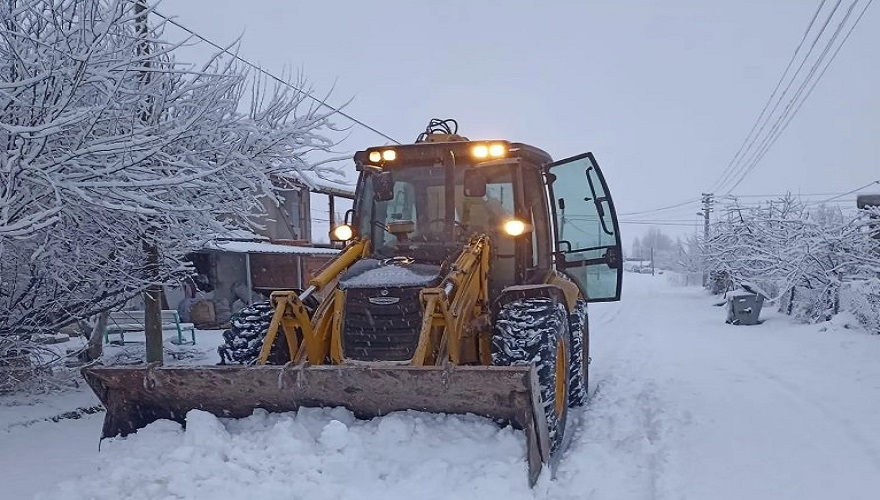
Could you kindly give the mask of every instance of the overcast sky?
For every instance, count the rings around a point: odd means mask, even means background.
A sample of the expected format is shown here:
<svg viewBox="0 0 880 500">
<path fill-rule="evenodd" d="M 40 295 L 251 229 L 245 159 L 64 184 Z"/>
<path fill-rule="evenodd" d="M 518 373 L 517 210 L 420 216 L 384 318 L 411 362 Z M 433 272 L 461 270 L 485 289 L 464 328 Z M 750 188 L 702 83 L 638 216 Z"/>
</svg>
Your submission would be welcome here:
<svg viewBox="0 0 880 500">
<path fill-rule="evenodd" d="M 352 99 L 344 111 L 398 140 L 411 143 L 432 117 L 457 119 L 462 133 L 472 139 L 503 138 L 540 146 L 557 159 L 587 151 L 595 154 L 607 178 L 620 214 L 643 211 L 691 200 L 694 204 L 638 218 L 697 224 L 700 193 L 711 188 L 723 193 L 731 185 L 715 186 L 758 117 L 818 7 L 819 0 L 696 0 L 522 1 L 409 1 L 163 0 L 157 10 L 219 44 L 229 44 L 241 35 L 240 55 L 275 73 L 300 69 L 322 96 L 336 85 L 329 101 L 338 105 Z M 818 86 L 765 157 L 732 193 L 743 195 L 784 193 L 842 193 L 880 178 L 880 63 L 880 6 L 870 7 Z M 356 124 L 342 148 L 349 152 L 388 141 Z M 834 32 L 853 0 L 842 0 L 825 33 Z M 868 0 L 859 0 L 836 43 L 840 42 Z M 822 24 L 838 0 L 827 0 L 816 23 Z M 645 230 L 645 225 L 625 224 L 624 231 L 633 235 Z M 662 226 L 668 232 L 693 231 L 684 226 Z M 815 55 L 824 49 L 827 35 L 817 41 Z M 167 38 L 182 36 L 182 32 L 169 28 Z M 779 106 L 783 110 L 799 81 Z M 815 27 L 803 50 L 813 42 Z M 840 199 L 854 202 L 855 194 Z M 211 52 L 203 46 L 195 54 Z"/>
</svg>

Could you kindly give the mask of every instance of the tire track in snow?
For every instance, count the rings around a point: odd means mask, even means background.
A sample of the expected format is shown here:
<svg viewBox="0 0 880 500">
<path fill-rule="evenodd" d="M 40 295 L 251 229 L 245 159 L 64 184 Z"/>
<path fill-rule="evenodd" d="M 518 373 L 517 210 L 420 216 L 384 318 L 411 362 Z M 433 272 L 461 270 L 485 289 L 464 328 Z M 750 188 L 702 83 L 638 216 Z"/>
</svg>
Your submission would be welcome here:
<svg viewBox="0 0 880 500">
<path fill-rule="evenodd" d="M 656 371 L 649 340 L 651 323 L 644 320 L 651 317 L 650 301 L 637 300 L 604 306 L 598 315 L 594 313 L 592 335 L 596 353 L 591 370 L 591 401 L 582 409 L 574 410 L 576 424 L 571 426 L 571 445 L 559 465 L 555 481 L 551 483 L 548 499 L 660 499 L 672 497 L 667 472 L 667 464 L 671 455 L 678 430 L 686 421 L 673 415 L 665 401 L 662 385 L 654 378 Z"/>
<path fill-rule="evenodd" d="M 578 411 L 577 424 L 570 446 L 560 464 L 555 483 L 551 487 L 549 498 L 561 498 L 580 499 L 584 498 L 649 499 L 667 498 L 664 479 L 665 466 L 670 454 L 668 438 L 670 423 L 654 382 L 650 380 L 639 387 L 632 387 L 632 380 L 605 378 L 600 382 L 602 389 L 593 399 L 587 409 Z M 633 394 L 633 388 L 639 389 Z"/>
</svg>

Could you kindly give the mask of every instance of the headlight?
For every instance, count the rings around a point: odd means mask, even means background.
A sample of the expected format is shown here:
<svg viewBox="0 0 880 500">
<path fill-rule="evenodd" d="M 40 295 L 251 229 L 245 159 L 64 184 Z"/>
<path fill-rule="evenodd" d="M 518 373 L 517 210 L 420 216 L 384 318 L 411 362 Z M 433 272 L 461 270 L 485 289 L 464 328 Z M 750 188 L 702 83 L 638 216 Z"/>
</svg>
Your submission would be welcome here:
<svg viewBox="0 0 880 500">
<path fill-rule="evenodd" d="M 487 158 L 489 155 L 489 147 L 485 145 L 480 144 L 473 147 L 472 153 L 475 158 L 480 159 Z"/>
<path fill-rule="evenodd" d="M 508 147 L 506 143 L 491 143 L 489 144 L 478 144 L 472 147 L 472 156 L 476 159 L 480 160 L 490 158 L 501 158 L 506 156 Z"/>
<path fill-rule="evenodd" d="M 519 236 L 529 231 L 530 229 L 529 225 L 525 222 L 521 220 L 517 219 L 511 219 L 503 223 L 503 231 L 507 234 L 514 237 Z"/>
<path fill-rule="evenodd" d="M 494 158 L 499 158 L 505 156 L 506 152 L 506 148 L 504 144 L 498 143 L 493 143 L 488 148 L 489 157 L 490 156 Z"/>
<path fill-rule="evenodd" d="M 378 164 L 383 161 L 390 162 L 396 160 L 397 156 L 397 152 L 393 149 L 381 150 L 383 151 L 374 150 L 369 152 L 368 158 L 370 162 L 374 164 Z"/>
<path fill-rule="evenodd" d="M 332 229 L 330 233 L 330 239 L 336 241 L 347 241 L 353 238 L 353 231 L 352 227 L 346 224 L 342 224 Z"/>
</svg>

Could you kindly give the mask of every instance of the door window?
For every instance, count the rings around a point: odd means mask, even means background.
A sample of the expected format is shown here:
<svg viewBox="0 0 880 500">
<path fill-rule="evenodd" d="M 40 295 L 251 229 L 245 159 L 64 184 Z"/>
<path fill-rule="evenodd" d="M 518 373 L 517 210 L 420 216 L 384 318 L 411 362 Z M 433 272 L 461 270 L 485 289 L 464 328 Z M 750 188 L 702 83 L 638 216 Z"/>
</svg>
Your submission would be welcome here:
<svg viewBox="0 0 880 500">
<path fill-rule="evenodd" d="M 568 275 L 580 284 L 587 295 L 587 299 L 594 302 L 619 300 L 622 279 L 621 246 L 616 213 L 604 179 L 592 154 L 588 153 L 556 162 L 549 166 L 550 172 L 556 176 L 552 186 L 552 194 L 555 207 L 557 237 L 556 246 L 559 267 Z"/>
</svg>

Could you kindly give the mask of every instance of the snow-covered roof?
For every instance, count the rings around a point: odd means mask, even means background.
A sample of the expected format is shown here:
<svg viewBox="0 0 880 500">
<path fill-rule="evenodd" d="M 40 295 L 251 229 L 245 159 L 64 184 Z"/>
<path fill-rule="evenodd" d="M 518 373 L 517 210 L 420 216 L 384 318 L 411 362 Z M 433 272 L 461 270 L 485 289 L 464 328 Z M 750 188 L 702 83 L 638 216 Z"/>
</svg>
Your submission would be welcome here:
<svg viewBox="0 0 880 500">
<path fill-rule="evenodd" d="M 343 197 L 354 198 L 355 192 L 355 187 L 351 184 L 345 184 L 324 179 L 312 179 L 309 181 L 313 184 L 312 191 L 317 193 L 326 194 L 330 194 Z"/>
<path fill-rule="evenodd" d="M 265 242 L 241 241 L 214 241 L 209 243 L 205 246 L 204 250 L 220 251 L 236 253 L 257 253 L 280 254 L 317 255 L 331 255 L 339 253 L 339 250 L 330 248 L 276 244 Z"/>
<path fill-rule="evenodd" d="M 337 181 L 320 177 L 313 172 L 303 172 L 290 171 L 273 174 L 276 181 L 287 182 L 306 187 L 310 191 L 317 193 L 340 196 L 353 199 L 355 191 L 355 181 L 341 178 Z"/>
</svg>

